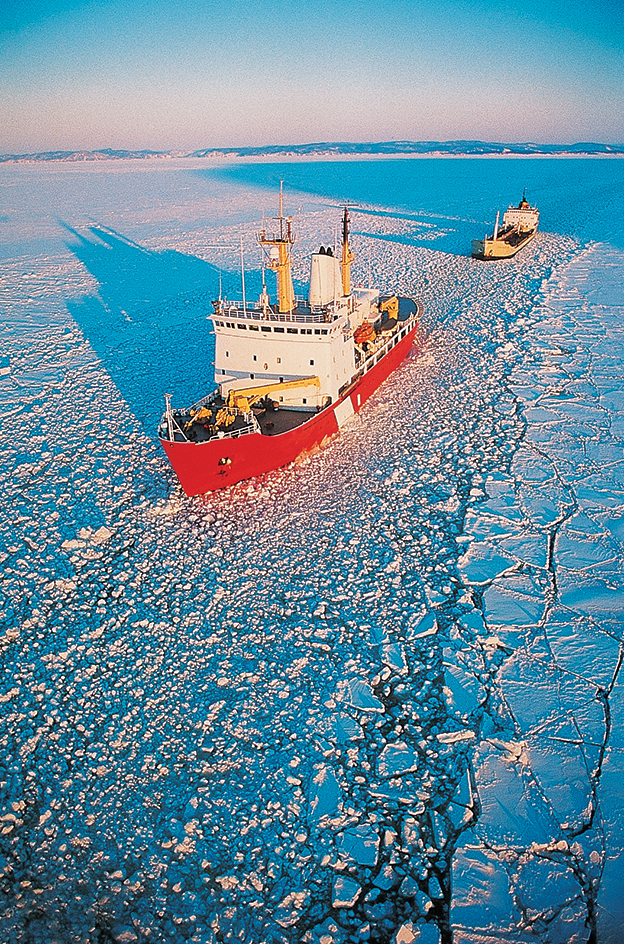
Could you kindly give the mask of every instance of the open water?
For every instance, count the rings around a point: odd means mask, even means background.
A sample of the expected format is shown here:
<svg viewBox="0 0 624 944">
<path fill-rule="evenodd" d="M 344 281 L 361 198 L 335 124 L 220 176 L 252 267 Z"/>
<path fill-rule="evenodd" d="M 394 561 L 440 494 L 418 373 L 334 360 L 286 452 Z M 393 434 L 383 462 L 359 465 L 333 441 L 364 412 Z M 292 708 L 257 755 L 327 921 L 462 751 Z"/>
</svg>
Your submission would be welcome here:
<svg viewBox="0 0 624 944">
<path fill-rule="evenodd" d="M 283 179 L 285 187 L 351 204 L 399 211 L 408 219 L 447 228 L 448 232 L 436 236 L 435 247 L 459 254 L 466 253 L 472 239 L 491 231 L 497 210 L 503 211 L 511 202 L 517 205 L 526 187 L 527 198 L 540 209 L 543 231 L 572 237 L 583 245 L 593 241 L 605 241 L 624 250 L 624 168 L 619 160 L 537 158 L 533 159 L 423 158 L 419 159 L 329 161 L 292 163 L 243 163 L 223 169 L 215 175 L 248 186 L 268 187 L 273 194 Z M 422 244 L 431 246 L 424 227 Z M 199 171 L 214 177 L 215 171 Z"/>
<path fill-rule="evenodd" d="M 622 638 L 624 607 L 624 163 L 616 160 L 429 159 L 203 166 L 160 162 L 91 166 L 3 166 L 0 170 L 4 374 L 0 378 L 0 448 L 3 468 L 0 733 L 1 939 L 29 942 L 357 942 L 615 944 L 622 924 Z M 332 241 L 342 200 L 352 203 L 355 279 L 422 297 L 427 307 L 419 346 L 348 428 L 318 453 L 286 469 L 207 497 L 186 499 L 160 452 L 154 433 L 165 389 L 183 404 L 203 394 L 212 381 L 210 299 L 240 288 L 236 262 L 243 236 L 249 293 L 260 289 L 259 263 L 254 244 L 262 213 L 274 214 L 279 179 L 298 234 L 295 277 L 304 284 L 308 251 Z M 491 228 L 496 211 L 520 200 L 523 188 L 542 213 L 538 237 L 514 260 L 488 265 L 469 258 L 470 239 Z"/>
</svg>

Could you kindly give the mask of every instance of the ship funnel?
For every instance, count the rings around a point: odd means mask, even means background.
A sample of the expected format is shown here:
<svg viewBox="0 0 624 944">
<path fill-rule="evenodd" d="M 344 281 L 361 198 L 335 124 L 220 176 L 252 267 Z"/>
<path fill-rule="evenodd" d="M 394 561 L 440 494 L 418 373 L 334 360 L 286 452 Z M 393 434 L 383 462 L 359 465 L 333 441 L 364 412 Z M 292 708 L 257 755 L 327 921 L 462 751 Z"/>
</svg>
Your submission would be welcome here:
<svg viewBox="0 0 624 944">
<path fill-rule="evenodd" d="M 319 253 L 312 253 L 309 296 L 310 306 L 315 307 L 326 305 L 342 296 L 342 273 L 339 261 L 335 256 Z"/>
</svg>

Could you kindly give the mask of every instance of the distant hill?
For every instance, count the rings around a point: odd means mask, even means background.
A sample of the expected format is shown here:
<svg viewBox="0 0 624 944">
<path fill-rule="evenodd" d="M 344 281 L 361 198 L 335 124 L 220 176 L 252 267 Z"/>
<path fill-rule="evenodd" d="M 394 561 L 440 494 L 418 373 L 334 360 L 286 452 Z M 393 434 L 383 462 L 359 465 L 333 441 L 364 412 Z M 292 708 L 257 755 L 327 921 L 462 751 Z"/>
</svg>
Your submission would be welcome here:
<svg viewBox="0 0 624 944">
<path fill-rule="evenodd" d="M 27 154 L 0 154 L 0 163 L 45 162 L 54 161 L 71 162 L 190 158 L 251 157 L 279 157 L 361 155 L 458 155 L 462 156 L 497 155 L 537 155 L 544 156 L 567 155 L 579 156 L 624 155 L 624 144 L 616 145 L 597 143 L 553 144 L 517 143 L 511 144 L 477 141 L 448 141 L 444 142 L 424 141 L 394 141 L 390 142 L 366 143 L 333 142 L 291 145 L 275 145 L 256 147 L 211 148 L 186 151 L 119 150 L 105 149 L 90 151 L 56 151 Z"/>
</svg>

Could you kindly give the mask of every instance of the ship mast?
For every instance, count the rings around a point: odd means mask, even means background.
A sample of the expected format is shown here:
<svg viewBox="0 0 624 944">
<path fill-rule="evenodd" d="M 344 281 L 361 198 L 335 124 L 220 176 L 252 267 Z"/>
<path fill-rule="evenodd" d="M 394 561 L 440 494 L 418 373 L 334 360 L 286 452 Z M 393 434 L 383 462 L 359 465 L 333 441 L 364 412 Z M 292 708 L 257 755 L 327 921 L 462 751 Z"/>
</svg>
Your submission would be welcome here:
<svg viewBox="0 0 624 944">
<path fill-rule="evenodd" d="M 343 296 L 350 296 L 350 264 L 355 258 L 349 247 L 349 226 L 348 207 L 344 206 L 343 223 L 342 250 L 342 288 Z"/>
<path fill-rule="evenodd" d="M 258 237 L 259 244 L 269 249 L 268 267 L 277 274 L 278 292 L 278 305 L 280 313 L 290 313 L 295 306 L 291 269 L 291 247 L 294 242 L 290 217 L 285 218 L 283 214 L 283 182 L 280 182 L 279 203 L 279 235 L 267 236 L 266 231 L 262 230 Z"/>
</svg>

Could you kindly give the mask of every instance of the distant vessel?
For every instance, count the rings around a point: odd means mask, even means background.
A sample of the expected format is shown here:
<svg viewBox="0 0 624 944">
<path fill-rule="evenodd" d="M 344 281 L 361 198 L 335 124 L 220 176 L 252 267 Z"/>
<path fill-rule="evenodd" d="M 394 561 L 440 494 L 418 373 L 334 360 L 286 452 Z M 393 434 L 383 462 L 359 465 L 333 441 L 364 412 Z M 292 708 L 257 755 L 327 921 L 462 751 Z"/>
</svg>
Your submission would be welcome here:
<svg viewBox="0 0 624 944">
<path fill-rule="evenodd" d="M 493 235 L 482 240 L 472 240 L 472 257 L 484 260 L 510 258 L 522 249 L 535 235 L 539 221 L 539 212 L 535 207 L 531 207 L 524 192 L 522 199 L 517 207 L 510 206 L 503 216 L 502 226 L 499 230 L 499 221 L 500 213 L 497 213 Z"/>
<path fill-rule="evenodd" d="M 174 411 L 168 395 L 158 431 L 160 442 L 187 496 L 219 489 L 281 467 L 318 446 L 334 434 L 359 409 L 411 350 L 423 309 L 420 301 L 394 295 L 381 297 L 378 289 L 350 287 L 350 265 L 354 258 L 349 243 L 349 215 L 345 207 L 342 224 L 342 244 L 340 261 L 329 246 L 312 254 L 309 299 L 295 298 L 291 274 L 292 220 L 283 216 L 283 200 L 280 188 L 278 231 L 273 236 L 261 231 L 257 240 L 265 253 L 268 267 L 277 274 L 278 302 L 272 305 L 264 285 L 258 302 L 248 303 L 243 284 L 243 301 L 217 300 L 211 317 L 215 332 L 215 382 L 218 388 L 189 408 Z"/>
</svg>

